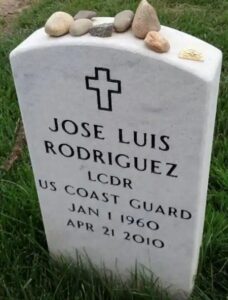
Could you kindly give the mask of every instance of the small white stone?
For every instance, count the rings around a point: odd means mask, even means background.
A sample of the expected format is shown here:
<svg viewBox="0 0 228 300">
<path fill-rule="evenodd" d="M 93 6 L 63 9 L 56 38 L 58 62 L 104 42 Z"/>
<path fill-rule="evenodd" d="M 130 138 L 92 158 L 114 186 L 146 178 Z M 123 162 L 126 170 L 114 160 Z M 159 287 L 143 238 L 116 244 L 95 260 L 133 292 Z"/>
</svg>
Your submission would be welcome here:
<svg viewBox="0 0 228 300">
<path fill-rule="evenodd" d="M 68 33 L 71 24 L 74 20 L 72 16 L 70 14 L 63 12 L 59 11 L 61 12 L 56 12 L 50 16 L 45 25 L 45 31 L 48 35 L 56 37 L 61 36 Z"/>
<path fill-rule="evenodd" d="M 114 24 L 114 18 L 112 17 L 94 17 L 93 19 L 92 17 L 93 25 L 94 26 L 95 26 L 103 24 Z"/>
<path fill-rule="evenodd" d="M 92 28 L 93 24 L 91 20 L 87 19 L 79 19 L 71 23 L 70 30 L 69 30 L 71 35 L 74 36 L 80 36 L 85 34 Z"/>
<path fill-rule="evenodd" d="M 200 62 L 204 61 L 204 59 L 203 54 L 195 49 L 185 49 L 181 50 L 178 56 L 179 58 L 189 60 L 198 61 L 202 61 Z"/>
<path fill-rule="evenodd" d="M 134 15 L 133 11 L 129 10 L 125 10 L 120 12 L 115 16 L 114 23 L 114 27 L 117 32 L 123 32 L 127 30 L 131 25 L 134 17 Z"/>
</svg>

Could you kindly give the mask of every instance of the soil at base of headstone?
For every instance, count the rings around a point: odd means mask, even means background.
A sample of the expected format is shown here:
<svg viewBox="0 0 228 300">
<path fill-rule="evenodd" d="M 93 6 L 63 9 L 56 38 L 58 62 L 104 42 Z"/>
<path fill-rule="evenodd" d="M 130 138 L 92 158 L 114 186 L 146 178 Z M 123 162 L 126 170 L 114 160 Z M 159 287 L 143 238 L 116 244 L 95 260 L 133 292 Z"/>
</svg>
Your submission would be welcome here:
<svg viewBox="0 0 228 300">
<path fill-rule="evenodd" d="M 29 6 L 30 3 L 31 5 L 31 0 L 0 0 L 0 16 L 7 17 L 20 13 L 23 9 Z"/>
<path fill-rule="evenodd" d="M 2 18 L 5 24 L 1 25 L 1 31 L 7 32 L 10 31 L 11 24 L 14 18 L 19 14 L 25 9 L 29 7 L 32 4 L 33 0 L 0 0 L 0 18 Z"/>
<path fill-rule="evenodd" d="M 5 33 L 10 31 L 11 25 L 15 17 L 22 12 L 22 11 L 30 6 L 34 0 L 0 0 L 0 18 L 3 18 L 4 22 L 4 23 L 1 27 L 1 31 Z M 10 153 L 6 159 L 0 167 L 0 170 L 9 171 L 12 167 L 14 163 L 20 156 L 23 149 L 23 147 L 26 142 L 23 126 L 22 122 L 20 119 L 17 123 L 15 131 L 15 141 L 12 148 Z"/>
</svg>

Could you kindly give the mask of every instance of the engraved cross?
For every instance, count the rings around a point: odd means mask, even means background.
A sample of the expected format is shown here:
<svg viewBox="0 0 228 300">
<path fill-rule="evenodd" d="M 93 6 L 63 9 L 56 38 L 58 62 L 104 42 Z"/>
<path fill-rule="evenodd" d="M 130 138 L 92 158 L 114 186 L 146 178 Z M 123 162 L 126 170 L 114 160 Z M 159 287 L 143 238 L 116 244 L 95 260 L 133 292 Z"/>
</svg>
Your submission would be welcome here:
<svg viewBox="0 0 228 300">
<path fill-rule="evenodd" d="M 85 79 L 86 83 L 86 87 L 88 90 L 92 90 L 96 91 L 97 97 L 98 108 L 99 110 L 112 111 L 112 94 L 116 93 L 117 94 L 121 94 L 121 81 L 119 80 L 114 80 L 110 78 L 110 70 L 106 68 L 101 68 L 95 67 L 95 75 L 94 77 L 86 76 Z"/>
</svg>

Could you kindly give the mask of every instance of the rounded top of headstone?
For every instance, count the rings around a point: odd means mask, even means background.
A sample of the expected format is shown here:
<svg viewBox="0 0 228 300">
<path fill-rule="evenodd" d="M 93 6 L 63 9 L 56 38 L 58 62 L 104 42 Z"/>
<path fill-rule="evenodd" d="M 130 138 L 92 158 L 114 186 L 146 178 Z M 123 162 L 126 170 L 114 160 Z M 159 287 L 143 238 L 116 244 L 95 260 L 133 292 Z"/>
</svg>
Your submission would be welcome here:
<svg viewBox="0 0 228 300">
<path fill-rule="evenodd" d="M 188 34 L 172 28 L 164 26 L 161 26 L 161 34 L 168 39 L 171 46 L 169 52 L 161 54 L 154 52 L 147 48 L 143 40 L 137 39 L 130 30 L 123 33 L 116 33 L 115 31 L 111 37 L 102 38 L 91 36 L 89 33 L 79 37 L 73 37 L 68 34 L 57 38 L 48 36 L 42 28 L 36 31 L 23 42 L 15 49 L 10 54 L 11 58 L 16 55 L 19 55 L 25 52 L 37 50 L 44 48 L 55 47 L 76 47 L 80 46 L 112 48 L 121 51 L 127 51 L 136 54 L 149 57 L 155 60 L 162 61 L 175 67 L 186 71 L 206 81 L 211 81 L 216 76 L 218 67 L 220 67 L 222 58 L 222 52 L 215 47 L 199 39 Z M 178 54 L 185 48 L 192 48 L 202 52 L 205 58 L 203 62 L 194 61 L 179 59 Z M 95 25 L 106 23 L 113 23 L 115 18 L 107 17 L 98 17 L 93 19 Z"/>
</svg>

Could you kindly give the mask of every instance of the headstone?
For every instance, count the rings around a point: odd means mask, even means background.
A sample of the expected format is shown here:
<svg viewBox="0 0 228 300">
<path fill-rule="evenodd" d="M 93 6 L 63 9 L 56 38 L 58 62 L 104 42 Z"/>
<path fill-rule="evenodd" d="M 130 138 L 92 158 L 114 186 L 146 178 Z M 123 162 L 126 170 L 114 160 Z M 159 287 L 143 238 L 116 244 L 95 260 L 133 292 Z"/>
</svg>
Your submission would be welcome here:
<svg viewBox="0 0 228 300">
<path fill-rule="evenodd" d="M 171 292 L 184 298 L 191 292 L 196 271 L 203 229 L 208 179 L 220 73 L 221 63 L 221 52 L 214 47 L 185 33 L 163 26 L 161 32 L 170 41 L 171 49 L 167 54 L 158 54 L 146 48 L 143 41 L 135 38 L 130 31 L 123 34 L 115 34 L 111 37 L 103 39 L 87 35 L 75 38 L 68 35 L 55 39 L 47 36 L 43 29 L 38 30 L 12 52 L 10 56 L 16 88 L 24 123 L 49 249 L 52 255 L 65 255 L 76 259 L 76 250 L 86 253 L 97 266 L 104 263 L 107 268 L 126 276 L 134 268 L 136 263 L 149 269 L 157 276 L 164 287 L 169 287 Z M 184 47 L 193 47 L 202 52 L 205 58 L 204 63 L 179 59 L 178 54 Z"/>
</svg>

